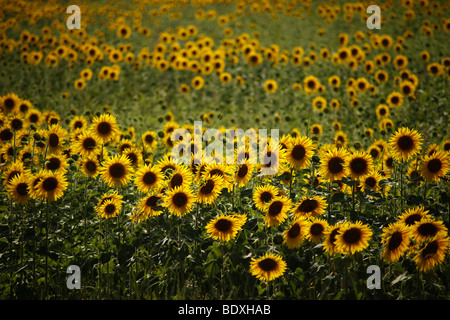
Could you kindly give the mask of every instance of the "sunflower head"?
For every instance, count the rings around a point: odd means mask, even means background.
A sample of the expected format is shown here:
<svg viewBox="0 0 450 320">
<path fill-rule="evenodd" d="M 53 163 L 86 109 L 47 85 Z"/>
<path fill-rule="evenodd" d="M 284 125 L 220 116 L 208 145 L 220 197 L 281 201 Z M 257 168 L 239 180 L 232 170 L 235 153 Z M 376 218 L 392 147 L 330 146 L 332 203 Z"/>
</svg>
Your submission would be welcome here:
<svg viewBox="0 0 450 320">
<path fill-rule="evenodd" d="M 250 273 L 258 279 L 262 281 L 271 281 L 283 275 L 287 267 L 286 263 L 281 256 L 267 253 L 261 257 L 257 258 L 252 258 L 250 266 Z"/>
</svg>

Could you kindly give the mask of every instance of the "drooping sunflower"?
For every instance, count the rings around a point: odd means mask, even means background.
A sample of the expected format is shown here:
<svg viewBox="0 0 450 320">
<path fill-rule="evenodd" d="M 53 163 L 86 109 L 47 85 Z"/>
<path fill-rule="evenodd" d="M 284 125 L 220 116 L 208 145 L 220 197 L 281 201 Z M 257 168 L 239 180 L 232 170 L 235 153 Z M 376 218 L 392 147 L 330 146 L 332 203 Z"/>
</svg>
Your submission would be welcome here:
<svg viewBox="0 0 450 320">
<path fill-rule="evenodd" d="M 400 222 L 392 223 L 383 229 L 382 240 L 383 250 L 382 255 L 384 260 L 388 262 L 394 262 L 399 260 L 401 256 L 403 256 L 409 247 L 411 234 L 410 229 Z"/>
<path fill-rule="evenodd" d="M 232 239 L 236 238 L 237 234 L 245 223 L 246 219 L 239 218 L 231 215 L 221 215 L 209 221 L 206 227 L 206 231 L 212 239 L 221 241 L 222 242 L 227 242 Z"/>
<path fill-rule="evenodd" d="M 296 219 L 296 220 L 292 222 L 288 229 L 287 229 L 283 232 L 284 236 L 283 244 L 284 243 L 285 243 L 289 250 L 290 249 L 296 248 L 300 246 L 307 235 L 307 223 L 305 218 L 301 217 Z"/>
<path fill-rule="evenodd" d="M 326 198 L 316 195 L 312 197 L 305 196 L 301 197 L 301 200 L 296 203 L 293 210 L 294 218 L 301 217 L 316 217 L 325 213 L 327 206 Z"/>
<path fill-rule="evenodd" d="M 131 179 L 132 172 L 132 168 L 131 161 L 124 155 L 116 155 L 106 158 L 102 164 L 100 171 L 101 176 L 102 180 L 106 182 L 110 187 L 121 187 L 127 184 Z"/>
<path fill-rule="evenodd" d="M 290 211 L 292 207 L 292 203 L 289 197 L 282 196 L 277 196 L 270 202 L 265 211 L 266 214 L 264 220 L 269 227 L 273 226 L 277 226 L 283 223 L 287 218 Z"/>
<path fill-rule="evenodd" d="M 339 231 L 343 224 L 338 222 L 338 223 L 329 226 L 325 232 L 325 239 L 323 243 L 323 250 L 329 254 L 331 256 L 338 252 L 337 249 L 336 242 Z"/>
<path fill-rule="evenodd" d="M 432 218 L 424 218 L 419 221 L 416 221 L 412 227 L 411 230 L 413 238 L 418 242 L 437 236 L 445 236 L 448 234 L 448 230 L 442 221 L 436 220 Z"/>
<path fill-rule="evenodd" d="M 450 238 L 447 236 L 437 236 L 427 240 L 422 243 L 419 249 L 416 249 L 417 252 L 413 259 L 417 266 L 420 271 L 426 271 L 430 270 L 444 261 L 446 253 L 448 252 L 450 245 Z"/>
<path fill-rule="evenodd" d="M 287 160 L 291 166 L 297 170 L 300 170 L 308 166 L 309 166 L 311 158 L 314 154 L 315 147 L 311 139 L 306 136 L 301 136 L 303 137 L 298 137 L 291 139 L 290 146 L 286 151 L 285 155 Z"/>
<path fill-rule="evenodd" d="M 351 177 L 356 180 L 362 180 L 369 176 L 373 172 L 374 168 L 372 157 L 366 152 L 363 150 L 354 153 L 347 158 L 347 162 L 345 164 L 346 175 Z"/>
<path fill-rule="evenodd" d="M 420 221 L 423 219 L 428 219 L 432 217 L 429 214 L 429 210 L 424 210 L 426 209 L 422 206 L 417 206 L 419 207 L 413 207 L 408 209 L 399 216 L 398 215 L 397 220 L 404 224 L 406 226 L 410 228 L 414 226 L 416 222 Z"/>
<path fill-rule="evenodd" d="M 326 232 L 329 226 L 328 222 L 326 220 L 319 218 L 313 218 L 309 220 L 307 220 L 307 229 L 306 238 L 315 243 L 317 243 L 323 240 L 325 236 L 325 232 Z"/>
<path fill-rule="evenodd" d="M 105 113 L 98 116 L 94 117 L 91 124 L 90 129 L 95 136 L 103 143 L 105 143 L 113 139 L 114 135 L 119 132 L 119 127 L 117 123 L 116 118 L 112 115 L 108 113 Z"/>
<path fill-rule="evenodd" d="M 162 206 L 168 208 L 169 212 L 170 213 L 177 216 L 183 216 L 189 213 L 192 209 L 196 201 L 196 196 L 193 192 L 190 187 L 186 186 L 179 186 L 181 187 L 176 187 L 167 191 L 163 197 L 163 201 Z"/>
<path fill-rule="evenodd" d="M 425 156 L 422 161 L 421 168 L 421 172 L 424 179 L 430 182 L 434 182 L 439 180 L 440 178 L 445 176 L 449 170 L 449 155 L 441 151 L 439 151 L 434 154 Z"/>
<path fill-rule="evenodd" d="M 31 197 L 30 192 L 31 194 L 31 187 L 30 180 L 28 174 L 22 174 L 14 176 L 11 180 L 7 186 L 8 196 L 15 202 L 20 204 L 25 205 Z"/>
<path fill-rule="evenodd" d="M 336 244 L 338 252 L 345 254 L 353 254 L 357 252 L 361 251 L 368 247 L 370 238 L 371 239 L 373 232 L 368 225 L 364 224 L 360 221 L 353 222 L 348 222 L 344 224 L 340 229 L 336 237 Z"/>
<path fill-rule="evenodd" d="M 267 253 L 261 257 L 257 258 L 252 258 L 250 266 L 250 273 L 258 279 L 262 281 L 271 281 L 283 275 L 287 267 L 286 262 L 282 258 L 282 257 L 278 255 L 274 255 L 270 253 Z"/>
<path fill-rule="evenodd" d="M 343 148 L 339 148 L 333 147 L 332 149 L 326 152 L 322 153 L 321 160 L 321 165 L 319 170 L 319 174 L 324 178 L 330 181 L 339 180 L 346 175 L 345 168 L 345 164 L 349 155 L 347 151 Z"/>
<path fill-rule="evenodd" d="M 260 185 L 255 188 L 253 194 L 253 201 L 255 205 L 256 208 L 261 211 L 265 211 L 267 207 L 272 201 L 273 199 L 279 195 L 279 190 L 274 186 L 270 184 L 266 184 L 264 185 Z"/>
<path fill-rule="evenodd" d="M 132 219 L 136 222 L 146 221 L 148 218 L 160 215 L 164 211 L 158 209 L 162 201 L 162 196 L 155 191 L 140 199 L 138 209 L 135 215 Z"/>
<path fill-rule="evenodd" d="M 37 193 L 36 198 L 43 199 L 49 201 L 55 201 L 63 196 L 65 190 L 67 189 L 68 183 L 65 175 L 45 170 L 42 176 L 35 189 Z"/>
<path fill-rule="evenodd" d="M 159 169 L 154 166 L 148 164 L 140 167 L 134 174 L 134 183 L 140 192 L 147 193 L 154 189 L 156 189 L 163 183 L 164 179 L 163 175 Z"/>
<path fill-rule="evenodd" d="M 391 138 L 389 142 L 391 153 L 394 159 L 398 161 L 407 161 L 413 156 L 419 153 L 421 149 L 422 141 L 421 134 L 414 130 L 404 127 L 400 127 L 397 131 Z"/>
<path fill-rule="evenodd" d="M 214 203 L 224 187 L 223 177 L 216 175 L 211 175 L 205 179 L 198 189 L 197 194 L 197 201 L 200 203 L 210 204 Z"/>
</svg>

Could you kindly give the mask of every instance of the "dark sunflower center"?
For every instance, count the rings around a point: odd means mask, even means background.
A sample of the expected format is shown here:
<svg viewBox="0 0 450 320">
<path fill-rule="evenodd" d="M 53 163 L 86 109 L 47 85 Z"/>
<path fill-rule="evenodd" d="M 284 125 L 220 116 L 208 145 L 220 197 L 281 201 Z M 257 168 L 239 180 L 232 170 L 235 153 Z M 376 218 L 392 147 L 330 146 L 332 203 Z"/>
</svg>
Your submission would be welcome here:
<svg viewBox="0 0 450 320">
<path fill-rule="evenodd" d="M 440 171 L 442 167 L 442 162 L 438 159 L 433 159 L 428 162 L 427 167 L 428 171 L 430 171 L 432 173 L 436 173 Z"/>
<path fill-rule="evenodd" d="M 58 147 L 59 143 L 59 138 L 57 134 L 53 133 L 52 132 L 49 136 L 48 141 L 49 141 L 49 145 L 52 147 Z"/>
<path fill-rule="evenodd" d="M 95 148 L 96 146 L 96 141 L 91 137 L 87 137 L 89 138 L 84 139 L 83 144 L 83 148 L 86 150 L 90 150 Z"/>
<path fill-rule="evenodd" d="M 57 179 L 53 177 L 49 177 L 44 180 L 42 186 L 43 184 L 43 189 L 48 192 L 56 189 L 58 185 L 58 181 Z"/>
<path fill-rule="evenodd" d="M 277 267 L 277 262 L 271 258 L 267 258 L 263 260 L 261 260 L 258 264 L 259 268 L 264 271 L 267 272 L 269 272 L 275 270 Z"/>
<path fill-rule="evenodd" d="M 22 129 L 23 125 L 23 121 L 19 119 L 13 119 L 11 122 L 11 126 L 13 129 L 17 131 L 18 130 Z"/>
<path fill-rule="evenodd" d="M 153 185 L 155 183 L 156 179 L 156 175 L 152 172 L 148 172 L 144 174 L 142 180 L 146 185 Z"/>
<path fill-rule="evenodd" d="M 439 246 L 436 240 L 427 244 L 427 246 L 422 250 L 421 255 L 424 259 L 428 259 L 431 258 L 437 253 Z"/>
<path fill-rule="evenodd" d="M 335 174 L 342 172 L 343 168 L 342 162 L 344 161 L 341 158 L 337 157 L 332 157 L 328 162 L 328 171 L 329 169 L 330 173 Z"/>
<path fill-rule="evenodd" d="M 393 104 L 397 104 L 399 102 L 399 98 L 397 96 L 393 96 L 391 99 L 391 101 Z"/>
<path fill-rule="evenodd" d="M 210 173 L 211 175 L 224 176 L 224 174 L 222 170 L 218 169 L 214 169 L 210 171 Z"/>
<path fill-rule="evenodd" d="M 273 217 L 279 215 L 283 207 L 283 203 L 280 201 L 274 201 L 269 207 L 268 214 Z"/>
<path fill-rule="evenodd" d="M 12 131 L 8 128 L 5 129 L 0 132 L 0 136 L 1 140 L 6 141 L 8 141 L 12 139 L 13 138 L 13 134 Z"/>
<path fill-rule="evenodd" d="M 85 169 L 86 167 L 87 171 L 92 172 L 96 172 L 97 168 L 97 166 L 95 162 L 93 161 L 87 161 L 85 164 Z"/>
<path fill-rule="evenodd" d="M 405 224 L 409 226 L 413 226 L 416 221 L 420 221 L 422 218 L 423 217 L 419 214 L 412 214 L 405 219 Z"/>
<path fill-rule="evenodd" d="M 385 108 L 381 108 L 379 111 L 380 115 L 382 115 L 382 116 L 386 114 L 387 112 L 387 110 Z"/>
<path fill-rule="evenodd" d="M 61 163 L 60 159 L 56 158 L 50 158 L 48 164 L 47 162 L 46 168 L 50 170 L 56 170 L 60 168 L 61 167 Z"/>
<path fill-rule="evenodd" d="M 232 226 L 232 222 L 227 219 L 219 219 L 215 224 L 215 229 L 216 229 L 221 232 L 226 232 L 230 230 Z"/>
<path fill-rule="evenodd" d="M 343 235 L 343 239 L 346 244 L 355 244 L 359 242 L 361 238 L 361 230 L 358 228 L 350 228 L 349 230 L 345 231 Z"/>
<path fill-rule="evenodd" d="M 248 168 L 246 164 L 242 165 L 239 169 L 237 174 L 239 178 L 243 178 L 247 175 L 248 171 Z"/>
<path fill-rule="evenodd" d="M 312 81 L 308 81 L 307 83 L 307 87 L 311 89 L 314 89 L 315 87 L 315 82 L 311 80 Z"/>
<path fill-rule="evenodd" d="M 131 152 L 127 154 L 127 157 L 130 161 L 132 165 L 136 165 L 138 161 L 138 157 L 135 153 Z"/>
<path fill-rule="evenodd" d="M 151 144 L 154 140 L 153 136 L 149 134 L 145 136 L 145 141 L 149 144 Z"/>
<path fill-rule="evenodd" d="M 154 207 L 156 206 L 158 201 L 161 198 L 159 197 L 154 195 L 149 197 L 148 197 L 146 201 L 146 205 L 150 207 Z"/>
<path fill-rule="evenodd" d="M 399 148 L 405 151 L 411 150 L 412 149 L 414 145 L 414 141 L 413 140 L 410 136 L 403 136 L 399 138 L 397 144 Z"/>
<path fill-rule="evenodd" d="M 27 196 L 28 194 L 28 184 L 26 183 L 19 183 L 16 187 L 16 192 L 21 196 Z"/>
<path fill-rule="evenodd" d="M 432 223 L 423 223 L 417 229 L 420 234 L 427 237 L 436 235 L 438 231 L 438 228 Z"/>
<path fill-rule="evenodd" d="M 183 178 L 181 174 L 177 173 L 176 174 L 172 176 L 170 183 L 172 187 L 173 188 L 179 186 L 181 186 L 183 182 Z"/>
<path fill-rule="evenodd" d="M 311 225 L 310 229 L 310 233 L 314 236 L 319 236 L 323 234 L 324 230 L 324 228 L 322 224 L 318 223 L 315 223 Z"/>
<path fill-rule="evenodd" d="M 208 195 L 212 193 L 213 189 L 214 189 L 215 183 L 213 180 L 208 180 L 200 189 L 200 193 L 204 195 Z"/>
<path fill-rule="evenodd" d="M 116 209 L 116 206 L 115 205 L 111 203 L 111 204 L 106 205 L 104 210 L 106 214 L 110 215 L 114 213 Z"/>
<path fill-rule="evenodd" d="M 338 229 L 334 229 L 330 234 L 330 242 L 334 244 L 336 240 L 336 236 L 337 236 L 339 230 Z"/>
<path fill-rule="evenodd" d="M 81 121 L 76 121 L 74 124 L 74 128 L 76 129 L 84 127 L 83 126 L 83 122 Z"/>
<path fill-rule="evenodd" d="M 175 194 L 172 199 L 174 205 L 180 208 L 180 207 L 184 207 L 187 203 L 188 202 L 188 198 L 186 194 L 182 192 L 179 192 Z"/>
<path fill-rule="evenodd" d="M 374 177 L 370 177 L 365 180 L 365 184 L 370 188 L 374 188 L 376 185 L 376 179 L 372 178 Z"/>
<path fill-rule="evenodd" d="M 296 223 L 289 229 L 288 233 L 288 237 L 292 239 L 297 237 L 299 235 L 301 230 L 299 225 L 300 224 Z"/>
<path fill-rule="evenodd" d="M 267 203 L 271 201 L 273 197 L 273 196 L 270 192 L 266 191 L 262 193 L 261 192 L 260 198 L 262 202 Z"/>
<path fill-rule="evenodd" d="M 312 212 L 318 207 L 318 203 L 316 200 L 312 199 L 307 199 L 303 200 L 298 209 L 299 211 L 304 212 Z"/>
<path fill-rule="evenodd" d="M 122 178 L 125 174 L 125 167 L 120 163 L 113 163 L 109 168 L 109 172 L 110 176 L 114 178 L 114 179 L 118 179 Z"/>
<path fill-rule="evenodd" d="M 391 252 L 392 251 L 396 249 L 401 245 L 403 238 L 402 233 L 397 231 L 392 234 L 390 240 L 388 244 L 388 248 Z"/>
<path fill-rule="evenodd" d="M 34 114 L 31 114 L 28 118 L 28 120 L 32 123 L 37 123 L 39 121 L 39 117 L 38 115 L 33 113 Z"/>
<path fill-rule="evenodd" d="M 350 163 L 350 167 L 351 171 L 357 174 L 361 174 L 365 172 L 366 172 L 368 165 L 366 160 L 362 158 L 354 158 Z"/>
<path fill-rule="evenodd" d="M 298 145 L 294 147 L 291 154 L 292 154 L 292 157 L 296 160 L 302 160 L 305 156 L 306 152 L 305 148 L 301 145 Z"/>
<path fill-rule="evenodd" d="M 15 104 L 14 100 L 10 98 L 8 98 L 4 100 L 4 105 L 8 110 L 12 110 L 14 108 Z"/>
<path fill-rule="evenodd" d="M 102 122 L 98 124 L 97 129 L 98 132 L 103 135 L 109 135 L 111 133 L 112 129 L 111 125 L 107 122 Z"/>
</svg>

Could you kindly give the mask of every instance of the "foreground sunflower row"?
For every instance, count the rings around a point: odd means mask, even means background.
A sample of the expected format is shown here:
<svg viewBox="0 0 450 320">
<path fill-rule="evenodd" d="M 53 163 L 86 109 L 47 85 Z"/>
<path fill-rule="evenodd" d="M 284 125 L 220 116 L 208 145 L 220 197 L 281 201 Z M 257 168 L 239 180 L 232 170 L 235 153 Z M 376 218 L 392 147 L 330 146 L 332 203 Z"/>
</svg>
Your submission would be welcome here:
<svg viewBox="0 0 450 320">
<path fill-rule="evenodd" d="M 2 160 L 2 185 L 10 200 L 9 212 L 3 218 L 9 219 L 19 207 L 31 207 L 29 203 L 35 201 L 47 203 L 64 200 L 71 176 L 82 175 L 86 184 L 91 180 L 105 191 L 94 208 L 100 219 L 111 219 L 126 215 L 137 224 L 163 214 L 181 217 L 194 213 L 196 207 L 206 208 L 214 214 L 220 201 L 232 201 L 228 211 L 215 216 L 203 227 L 209 237 L 220 242 L 230 242 L 244 228 L 248 218 L 261 218 L 264 228 L 282 230 L 284 244 L 290 251 L 301 247 L 306 241 L 321 246 L 325 255 L 352 255 L 365 250 L 374 242 L 374 231 L 381 244 L 379 253 L 385 262 L 392 263 L 404 258 L 412 259 L 420 271 L 429 271 L 445 261 L 449 246 L 448 230 L 443 221 L 433 216 L 422 206 L 406 208 L 404 204 L 408 187 L 416 193 L 420 185 L 425 189 L 433 185 L 440 190 L 448 189 L 449 152 L 447 140 L 435 145 L 422 154 L 422 135 L 413 129 L 401 128 L 387 141 L 378 140 L 377 151 L 342 147 L 341 140 L 319 146 L 306 136 L 284 135 L 280 140 L 278 165 L 272 176 L 262 176 L 260 171 L 264 164 L 250 164 L 247 145 L 243 148 L 235 148 L 236 159 L 243 160 L 237 165 L 221 164 L 214 154 L 201 154 L 202 163 L 189 166 L 174 161 L 170 156 L 174 143 L 171 138 L 176 129 L 182 127 L 192 131 L 191 125 L 181 126 L 169 112 L 161 132 L 148 131 L 137 138 L 132 127 L 122 132 L 114 115 L 109 113 L 99 114 L 89 119 L 74 115 L 65 130 L 58 114 L 51 112 L 42 113 L 31 107 L 26 114 L 16 108 L 23 100 L 13 94 L 2 98 L 2 110 L 0 135 Z M 389 215 L 390 219 L 380 232 L 373 230 L 370 221 L 362 222 L 361 207 L 365 199 L 371 201 L 388 200 L 390 194 L 399 194 L 399 205 Z M 275 245 L 266 254 L 252 259 L 248 270 L 260 280 L 270 281 L 284 274 L 287 266 Z M 124 194 L 132 194 L 135 204 L 131 212 L 123 212 Z M 404 181 L 405 168 L 411 165 L 415 166 L 418 177 Z M 237 195 L 246 189 L 251 190 L 251 203 L 244 203 Z M 263 152 L 269 152 L 275 146 L 269 137 Z M 182 141 L 194 148 L 202 148 L 193 142 Z M 339 210 L 332 220 L 331 206 Z M 33 123 L 30 113 L 38 116 Z M 348 210 L 343 199 L 348 199 Z"/>
</svg>

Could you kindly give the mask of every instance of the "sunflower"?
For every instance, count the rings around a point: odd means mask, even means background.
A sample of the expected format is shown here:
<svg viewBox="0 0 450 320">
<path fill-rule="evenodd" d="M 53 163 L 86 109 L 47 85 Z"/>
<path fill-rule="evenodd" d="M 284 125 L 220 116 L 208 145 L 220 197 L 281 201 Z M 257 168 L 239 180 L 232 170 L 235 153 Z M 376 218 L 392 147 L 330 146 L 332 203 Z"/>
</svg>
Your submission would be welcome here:
<svg viewBox="0 0 450 320">
<path fill-rule="evenodd" d="M 82 173 L 86 176 L 92 178 L 94 178 L 98 176 L 100 172 L 100 165 L 98 160 L 96 156 L 91 156 L 93 157 L 84 157 L 80 160 L 79 165 L 80 168 Z"/>
<path fill-rule="evenodd" d="M 205 165 L 202 170 L 201 175 L 203 179 L 207 178 L 211 175 L 215 175 L 221 177 L 223 181 L 223 187 L 228 189 L 232 187 L 233 181 L 233 167 L 227 164 L 222 164 L 214 163 L 214 162 Z"/>
<path fill-rule="evenodd" d="M 231 215 L 221 215 L 209 221 L 206 227 L 206 231 L 212 239 L 221 241 L 222 242 L 227 242 L 232 239 L 236 238 L 237 234 L 245 223 L 246 221 L 246 217 L 243 218 Z"/>
<path fill-rule="evenodd" d="M 353 222 L 355 223 L 350 222 L 344 223 L 340 229 L 336 237 L 336 244 L 338 252 L 345 254 L 353 254 L 357 252 L 361 251 L 368 247 L 369 243 L 368 241 L 371 239 L 373 233 L 368 225 L 364 224 L 360 221 Z"/>
<path fill-rule="evenodd" d="M 140 222 L 152 217 L 160 215 L 163 211 L 159 209 L 160 204 L 162 200 L 162 196 L 155 192 L 151 192 L 151 193 L 140 199 L 138 209 L 136 213 L 130 218 L 136 222 Z"/>
<path fill-rule="evenodd" d="M 376 192 L 380 190 L 380 186 L 379 184 L 382 179 L 382 177 L 380 173 L 376 170 L 374 170 L 371 174 L 366 177 L 362 182 L 361 180 L 361 191 L 367 190 L 368 189 L 372 190 Z"/>
<path fill-rule="evenodd" d="M 9 197 L 19 204 L 26 205 L 27 201 L 31 198 L 30 194 L 31 190 L 30 180 L 28 174 L 21 174 L 14 176 L 11 180 L 7 186 L 7 190 Z"/>
<path fill-rule="evenodd" d="M 306 231 L 307 229 L 306 238 L 315 243 L 322 241 L 329 226 L 328 222 L 326 220 L 318 218 L 312 218 L 314 219 L 307 220 L 307 224 Z"/>
<path fill-rule="evenodd" d="M 104 201 L 102 203 L 97 209 L 97 212 L 100 217 L 108 219 L 111 218 L 115 217 L 119 214 L 122 207 L 123 201 L 120 199 L 111 198 Z"/>
<path fill-rule="evenodd" d="M 68 132 L 62 127 L 58 124 L 55 124 L 50 126 L 46 133 L 47 137 L 48 151 L 50 153 L 58 153 L 63 151 L 64 149 L 64 143 L 68 134 Z"/>
<path fill-rule="evenodd" d="M 77 140 L 73 144 L 73 151 L 78 154 L 84 157 L 94 156 L 100 153 L 99 147 L 101 143 L 97 136 L 91 132 L 87 131 L 82 132 L 77 136 Z"/>
<path fill-rule="evenodd" d="M 320 81 L 314 76 L 311 75 L 306 77 L 305 78 L 303 81 L 304 85 L 304 89 L 306 93 L 314 93 L 317 91 L 318 91 L 320 85 Z"/>
<path fill-rule="evenodd" d="M 190 171 L 187 167 L 183 165 L 179 165 L 175 170 L 173 170 L 170 177 L 167 181 L 168 187 L 170 189 L 181 186 L 189 186 L 193 180 L 193 177 Z"/>
<path fill-rule="evenodd" d="M 430 182 L 434 182 L 439 180 L 440 178 L 445 176 L 449 170 L 449 155 L 442 151 L 438 151 L 437 153 L 430 155 L 425 156 L 422 161 L 421 168 L 421 172 L 424 179 Z"/>
<path fill-rule="evenodd" d="M 68 168 L 67 167 L 68 165 L 65 154 L 59 153 L 61 154 L 52 154 L 47 156 L 46 158 L 45 165 L 45 169 L 54 172 L 63 174 L 67 172 Z"/>
<path fill-rule="evenodd" d="M 315 148 L 313 143 L 307 136 L 301 136 L 303 137 L 298 137 L 291 139 L 290 143 L 290 147 L 286 150 L 286 154 L 287 160 L 291 166 L 297 170 L 300 170 L 308 166 L 309 166 L 311 157 L 314 155 L 314 150 Z"/>
<path fill-rule="evenodd" d="M 329 255 L 333 255 L 338 252 L 337 251 L 336 240 L 337 242 L 337 237 L 341 228 L 343 225 L 343 223 L 337 223 L 333 225 L 329 225 L 324 235 L 325 235 L 325 239 L 323 243 L 323 250 L 329 254 Z"/>
<path fill-rule="evenodd" d="M 416 222 L 420 221 L 423 219 L 430 219 L 431 217 L 428 210 L 425 210 L 425 208 L 421 206 L 417 206 L 419 207 L 413 207 L 408 209 L 403 213 L 399 216 L 398 215 L 397 220 L 404 224 L 406 226 L 410 228 L 414 226 Z"/>
<path fill-rule="evenodd" d="M 151 151 L 155 149 L 158 143 L 157 136 L 156 132 L 152 131 L 147 131 L 142 134 L 142 140 L 146 151 Z"/>
<path fill-rule="evenodd" d="M 409 247 L 410 239 L 411 234 L 409 229 L 401 222 L 394 223 L 390 223 L 387 227 L 383 228 L 382 240 L 383 250 L 382 255 L 384 260 L 388 262 L 393 262 L 398 261 L 403 254 L 407 251 Z"/>
<path fill-rule="evenodd" d="M 318 111 L 323 111 L 326 109 L 327 105 L 327 101 L 325 98 L 321 96 L 318 96 L 313 99 L 312 104 L 313 110 Z"/>
<path fill-rule="evenodd" d="M 374 77 L 375 75 L 375 80 L 379 83 L 384 83 L 388 81 L 389 77 L 388 73 L 386 71 L 382 70 L 379 70 L 375 72 Z"/>
<path fill-rule="evenodd" d="M 126 25 L 122 24 L 117 29 L 117 36 L 123 39 L 128 39 L 130 37 L 131 33 L 131 28 Z"/>
<path fill-rule="evenodd" d="M 279 190 L 274 186 L 270 184 L 266 184 L 264 185 L 260 185 L 255 188 L 253 192 L 253 201 L 255 205 L 256 208 L 261 211 L 265 211 L 267 207 L 272 201 L 273 199 L 279 195 Z"/>
<path fill-rule="evenodd" d="M 388 105 L 392 108 L 395 108 L 400 106 L 403 105 L 403 97 L 401 93 L 399 92 L 394 91 L 388 95 L 387 100 Z"/>
<path fill-rule="evenodd" d="M 292 203 L 289 197 L 281 196 L 277 196 L 270 202 L 266 208 L 265 212 L 266 214 L 264 220 L 269 227 L 273 226 L 277 226 L 281 224 L 286 220 L 289 213 L 292 207 Z"/>
<path fill-rule="evenodd" d="M 264 82 L 264 89 L 267 93 L 271 94 L 276 92 L 278 88 L 277 82 L 276 81 L 272 79 L 269 79 Z"/>
<path fill-rule="evenodd" d="M 345 164 L 345 168 L 347 175 L 351 177 L 356 180 L 363 180 L 367 177 L 373 172 L 374 168 L 372 157 L 366 152 L 362 150 L 354 153 L 347 158 L 347 162 Z"/>
<path fill-rule="evenodd" d="M 285 243 L 289 250 L 290 249 L 291 249 L 299 247 L 307 235 L 307 222 L 305 218 L 302 217 L 298 218 L 293 222 L 292 222 L 288 229 L 283 232 L 284 236 L 284 240 L 283 243 Z"/>
<path fill-rule="evenodd" d="M 192 191 L 189 186 L 180 186 L 169 190 L 166 193 L 163 197 L 163 201 L 162 206 L 168 208 L 169 212 L 177 216 L 181 216 L 185 215 L 191 211 L 194 205 L 196 200 L 197 200 L 195 195 Z"/>
<path fill-rule="evenodd" d="M 0 97 L 0 110 L 5 114 L 12 114 L 16 112 L 20 102 L 20 99 L 18 95 L 14 93 L 10 93 L 2 97 Z"/>
<path fill-rule="evenodd" d="M 417 266 L 420 271 L 426 271 L 430 270 L 439 264 L 443 262 L 446 254 L 450 246 L 450 237 L 439 236 L 441 237 L 435 237 L 427 240 L 422 243 L 420 250 L 416 249 L 417 252 L 413 259 Z"/>
<path fill-rule="evenodd" d="M 149 193 L 152 189 L 156 189 L 163 183 L 164 179 L 162 172 L 154 166 L 148 164 L 140 167 L 134 174 L 134 183 L 139 191 L 143 193 Z"/>
<path fill-rule="evenodd" d="M 257 258 L 252 258 L 250 266 L 250 273 L 258 279 L 262 281 L 271 281 L 283 275 L 287 267 L 286 263 L 281 256 L 272 254 L 271 253 L 267 253 L 261 257 Z"/>
<path fill-rule="evenodd" d="M 314 197 L 303 196 L 300 201 L 296 203 L 293 211 L 294 215 L 294 218 L 303 216 L 308 217 L 316 217 L 324 213 L 327 207 L 327 203 L 325 198 L 317 195 L 313 196 Z"/>
<path fill-rule="evenodd" d="M 238 187 L 242 187 L 246 185 L 250 180 L 252 176 L 252 174 L 254 170 L 254 165 L 250 164 L 248 162 L 241 164 L 237 165 L 237 167 L 235 177 L 235 182 L 237 183 Z"/>
<path fill-rule="evenodd" d="M 398 161 L 407 161 L 413 156 L 419 153 L 421 149 L 422 139 L 421 134 L 414 130 L 407 128 L 403 127 L 398 129 L 396 133 L 390 138 L 389 144 L 393 158 Z"/>
<path fill-rule="evenodd" d="M 322 153 L 321 160 L 321 165 L 319 170 L 319 174 L 326 179 L 330 181 L 338 180 L 342 179 L 345 175 L 345 168 L 344 166 L 347 161 L 348 153 L 345 149 L 333 147 L 332 149 L 326 152 Z"/>
<path fill-rule="evenodd" d="M 106 113 L 95 117 L 92 122 L 90 129 L 93 134 L 103 143 L 113 140 L 114 135 L 119 131 L 119 127 L 117 123 L 116 118 L 112 115 Z"/>
<path fill-rule="evenodd" d="M 262 148 L 261 147 L 259 158 L 261 162 L 258 169 L 259 169 L 262 175 L 274 175 L 278 173 L 282 167 L 285 160 L 285 154 L 286 150 L 282 149 L 280 145 L 272 146 L 272 144 L 268 144 Z"/>
<path fill-rule="evenodd" d="M 382 119 L 388 117 L 390 113 L 389 111 L 389 107 L 388 106 L 384 104 L 379 104 L 381 105 L 378 105 L 375 112 L 376 112 L 377 118 Z"/>
<path fill-rule="evenodd" d="M 199 90 L 203 87 L 204 83 L 204 78 L 200 76 L 195 76 L 191 81 L 191 85 L 195 90 Z"/>
<path fill-rule="evenodd" d="M 418 242 L 437 236 L 445 236 L 448 234 L 448 230 L 442 221 L 436 220 L 432 218 L 424 218 L 419 221 L 416 221 L 412 227 L 411 230 L 413 238 Z"/>
<path fill-rule="evenodd" d="M 24 164 L 20 161 L 16 160 L 9 164 L 6 169 L 3 169 L 3 185 L 6 187 L 12 180 L 12 179 L 18 175 L 23 174 L 29 174 L 30 170 L 25 168 Z"/>
<path fill-rule="evenodd" d="M 132 168 L 131 161 L 124 155 L 114 155 L 114 156 L 106 158 L 102 164 L 102 168 L 100 170 L 102 180 L 106 182 L 110 187 L 121 187 L 125 185 L 129 182 L 131 178 Z"/>
<path fill-rule="evenodd" d="M 346 147 L 348 142 L 347 134 L 344 132 L 340 130 L 336 132 L 334 138 L 334 142 L 337 147 Z"/>
<path fill-rule="evenodd" d="M 62 174 L 49 171 L 45 170 L 41 178 L 36 187 L 37 194 L 35 198 L 44 199 L 50 201 L 55 201 L 63 196 L 65 190 L 67 189 L 68 183 L 65 176 Z"/>
<path fill-rule="evenodd" d="M 217 198 L 220 194 L 224 186 L 224 182 L 222 177 L 217 175 L 211 175 L 205 179 L 202 183 L 198 189 L 197 194 L 197 199 L 199 203 L 211 204 L 215 202 Z"/>
</svg>

